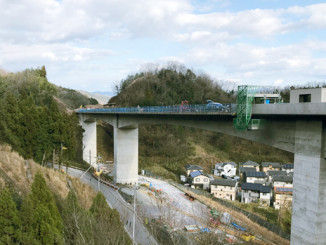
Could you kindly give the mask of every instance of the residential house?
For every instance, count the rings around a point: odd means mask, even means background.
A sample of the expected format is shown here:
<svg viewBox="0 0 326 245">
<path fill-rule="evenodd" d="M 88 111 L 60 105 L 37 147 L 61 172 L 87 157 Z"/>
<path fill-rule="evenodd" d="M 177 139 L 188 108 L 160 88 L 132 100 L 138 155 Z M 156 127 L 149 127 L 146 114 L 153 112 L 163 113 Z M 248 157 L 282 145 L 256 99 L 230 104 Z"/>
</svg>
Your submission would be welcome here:
<svg viewBox="0 0 326 245">
<path fill-rule="evenodd" d="M 293 176 L 287 176 L 277 175 L 279 176 L 274 176 L 273 179 L 273 187 L 288 187 L 293 188 Z"/>
<path fill-rule="evenodd" d="M 270 186 L 262 186 L 260 192 L 260 201 L 259 201 L 261 205 L 269 207 L 271 203 L 272 194 L 272 190 Z"/>
<path fill-rule="evenodd" d="M 279 163 L 263 162 L 262 163 L 262 171 L 265 172 L 266 172 L 270 170 L 281 170 L 281 164 Z"/>
<path fill-rule="evenodd" d="M 272 170 L 268 170 L 270 171 L 267 171 L 267 174 L 268 178 L 267 183 L 270 184 L 273 182 L 273 177 L 278 176 L 285 176 L 288 174 L 284 171 L 280 171 L 276 170 L 277 171 Z"/>
<path fill-rule="evenodd" d="M 236 176 L 237 164 L 234 162 L 224 162 L 226 163 L 221 163 L 215 164 L 214 175 L 219 176 L 232 177 Z"/>
<path fill-rule="evenodd" d="M 200 189 L 201 189 L 205 190 L 209 188 L 210 178 L 210 176 L 209 175 L 198 170 L 190 173 L 189 179 L 189 183 L 191 188 Z"/>
<path fill-rule="evenodd" d="M 190 173 L 195 171 L 199 171 L 203 172 L 203 168 L 197 165 L 186 165 L 185 168 L 186 168 L 186 172 L 187 176 L 190 176 Z"/>
<path fill-rule="evenodd" d="M 262 184 L 250 183 L 243 183 L 241 187 L 242 190 L 241 195 L 241 202 L 248 203 L 260 203 L 263 205 L 269 206 L 270 205 L 271 195 L 271 187 L 269 186 L 263 186 Z"/>
<path fill-rule="evenodd" d="M 283 164 L 282 169 L 282 170 L 288 172 L 286 173 L 294 172 L 294 165 L 292 164 Z"/>
<path fill-rule="evenodd" d="M 240 166 L 243 167 L 251 167 L 256 168 L 257 173 L 259 170 L 260 172 L 260 165 L 257 163 L 249 160 L 249 161 L 242 163 L 240 163 Z"/>
<path fill-rule="evenodd" d="M 256 167 L 240 167 L 239 170 L 240 178 L 244 177 L 243 176 L 243 173 L 248 172 L 255 172 L 257 171 Z"/>
<path fill-rule="evenodd" d="M 275 209 L 279 209 L 282 207 L 290 207 L 292 204 L 292 200 L 293 188 L 291 187 L 274 187 L 274 192 L 275 196 L 274 207 Z"/>
<path fill-rule="evenodd" d="M 238 185 L 237 181 L 228 179 L 215 179 L 210 182 L 211 195 L 212 194 L 218 198 L 230 200 L 234 201 L 236 198 L 237 185 Z"/>
<path fill-rule="evenodd" d="M 267 180 L 267 176 L 265 172 L 245 172 L 244 174 L 244 178 L 245 182 L 250 183 L 258 183 L 264 185 L 265 185 Z"/>
</svg>

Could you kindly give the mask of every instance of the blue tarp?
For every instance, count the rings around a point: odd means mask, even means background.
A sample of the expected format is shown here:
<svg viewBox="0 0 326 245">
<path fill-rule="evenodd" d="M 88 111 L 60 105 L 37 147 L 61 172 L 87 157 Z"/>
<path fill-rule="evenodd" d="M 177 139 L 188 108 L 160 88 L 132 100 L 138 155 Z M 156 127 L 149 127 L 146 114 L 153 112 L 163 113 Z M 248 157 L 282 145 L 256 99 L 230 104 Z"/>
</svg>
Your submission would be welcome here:
<svg viewBox="0 0 326 245">
<path fill-rule="evenodd" d="M 209 228 L 201 228 L 200 230 L 203 232 L 210 232 Z"/>
<path fill-rule="evenodd" d="M 233 222 L 232 223 L 230 223 L 238 229 L 242 231 L 246 231 L 246 229 L 240 226 Z"/>
</svg>

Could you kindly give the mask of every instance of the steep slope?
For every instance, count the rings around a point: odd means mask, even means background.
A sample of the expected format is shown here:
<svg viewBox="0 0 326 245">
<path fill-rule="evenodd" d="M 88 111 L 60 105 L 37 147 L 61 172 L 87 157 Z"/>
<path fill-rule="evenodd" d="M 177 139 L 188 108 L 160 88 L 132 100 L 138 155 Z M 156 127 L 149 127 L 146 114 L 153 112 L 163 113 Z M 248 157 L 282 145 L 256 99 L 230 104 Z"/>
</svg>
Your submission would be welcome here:
<svg viewBox="0 0 326 245">
<path fill-rule="evenodd" d="M 71 161 L 81 161 L 81 140 L 82 130 L 78 124 L 78 117 L 70 110 L 77 108 L 81 105 L 89 104 L 93 101 L 75 91 L 58 87 L 47 81 L 45 67 L 41 69 L 30 69 L 17 73 L 11 73 L 4 76 L 0 76 L 0 112 L 2 116 L 0 119 L 0 143 L 5 143 L 9 144 L 24 157 L 33 159 L 38 162 L 52 158 L 53 150 L 58 156 L 62 145 L 66 148 L 61 157 Z M 97 103 L 97 101 L 92 102 Z"/>
<path fill-rule="evenodd" d="M 102 244 L 104 240 L 106 244 L 131 244 L 131 240 L 123 228 L 123 224 L 121 223 L 119 213 L 109 207 L 104 196 L 100 193 L 96 194 L 94 190 L 89 186 L 81 182 L 78 178 L 70 177 L 61 172 L 45 168 L 31 160 L 26 160 L 11 150 L 11 147 L 7 145 L 0 145 L 0 218 L 2 229 L 0 229 L 0 244 Z"/>
</svg>

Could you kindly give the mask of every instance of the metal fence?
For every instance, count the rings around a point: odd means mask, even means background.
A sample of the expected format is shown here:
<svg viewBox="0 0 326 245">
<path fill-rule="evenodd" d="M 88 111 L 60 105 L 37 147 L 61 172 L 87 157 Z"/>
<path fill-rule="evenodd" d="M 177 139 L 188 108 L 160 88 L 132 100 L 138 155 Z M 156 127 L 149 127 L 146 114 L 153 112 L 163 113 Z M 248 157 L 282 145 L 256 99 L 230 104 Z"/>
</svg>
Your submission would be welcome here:
<svg viewBox="0 0 326 245">
<path fill-rule="evenodd" d="M 141 107 L 119 108 L 98 108 L 94 109 L 86 108 L 79 109 L 75 112 L 80 113 L 140 113 L 138 114 L 147 113 L 154 113 L 177 114 L 208 114 L 212 113 L 223 114 L 236 114 L 236 104 L 220 104 L 220 106 L 207 106 L 210 104 L 202 104 L 200 105 L 190 105 L 184 106 L 180 105 L 164 106 L 155 106 Z"/>
</svg>

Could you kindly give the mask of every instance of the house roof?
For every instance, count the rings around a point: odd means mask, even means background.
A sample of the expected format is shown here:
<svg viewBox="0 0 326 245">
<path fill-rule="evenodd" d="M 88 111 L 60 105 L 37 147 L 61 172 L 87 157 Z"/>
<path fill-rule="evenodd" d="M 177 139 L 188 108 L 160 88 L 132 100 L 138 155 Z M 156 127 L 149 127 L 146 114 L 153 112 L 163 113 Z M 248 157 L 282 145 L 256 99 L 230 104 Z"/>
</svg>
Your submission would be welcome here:
<svg viewBox="0 0 326 245">
<path fill-rule="evenodd" d="M 276 182 L 274 181 L 280 182 L 293 183 L 293 176 L 288 176 L 278 175 L 273 177 L 273 181 Z"/>
<path fill-rule="evenodd" d="M 250 160 L 244 163 L 242 163 L 242 165 L 243 167 L 248 166 L 259 166 L 259 164 Z"/>
<path fill-rule="evenodd" d="M 280 168 L 281 166 L 281 164 L 276 162 L 262 162 L 262 167 L 269 167 L 270 166 L 274 168 Z"/>
<path fill-rule="evenodd" d="M 186 170 L 203 170 L 203 168 L 197 165 L 185 165 Z"/>
<path fill-rule="evenodd" d="M 234 162 L 225 162 L 221 165 L 224 167 L 226 165 L 231 165 L 237 167 L 237 164 Z"/>
<path fill-rule="evenodd" d="M 215 179 L 211 181 L 210 184 L 211 185 L 226 186 L 230 186 L 234 187 L 236 185 L 237 181 L 233 180 L 225 179 Z"/>
<path fill-rule="evenodd" d="M 190 177 L 194 178 L 201 175 L 211 178 L 210 177 L 209 175 L 198 170 L 197 170 L 195 171 L 194 171 L 190 173 Z"/>
<path fill-rule="evenodd" d="M 198 171 L 194 171 L 190 173 L 190 175 L 192 178 L 196 177 L 203 174 L 201 173 L 203 172 L 201 172 L 197 170 Z"/>
<path fill-rule="evenodd" d="M 288 174 L 284 171 L 270 170 L 266 172 L 268 173 L 267 174 L 270 176 L 275 176 L 280 175 L 284 176 Z"/>
<path fill-rule="evenodd" d="M 247 190 L 256 191 L 264 193 L 269 193 L 271 191 L 271 187 L 269 186 L 263 186 L 262 184 L 248 183 L 243 183 L 241 187 L 243 191 L 244 190 Z"/>
<path fill-rule="evenodd" d="M 249 172 L 255 172 L 258 170 L 254 167 L 240 167 L 239 173 L 240 171 L 240 173 Z"/>
<path fill-rule="evenodd" d="M 245 172 L 246 177 L 251 177 L 264 178 L 266 177 L 266 173 L 264 172 Z"/>
<path fill-rule="evenodd" d="M 293 188 L 291 187 L 274 187 L 275 194 L 276 193 L 285 193 L 292 194 L 293 192 Z"/>
<path fill-rule="evenodd" d="M 271 187 L 269 186 L 261 186 L 260 192 L 263 193 L 270 193 L 271 191 Z"/>
<path fill-rule="evenodd" d="M 223 167 L 227 165 L 231 165 L 235 167 L 237 167 L 237 164 L 234 162 L 224 162 L 222 163 L 217 163 L 216 162 L 215 167 Z"/>
<path fill-rule="evenodd" d="M 294 165 L 292 164 L 283 164 L 283 168 L 286 169 L 293 169 L 294 167 Z"/>
</svg>

